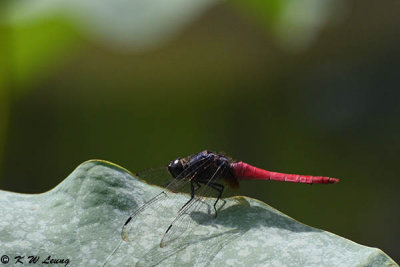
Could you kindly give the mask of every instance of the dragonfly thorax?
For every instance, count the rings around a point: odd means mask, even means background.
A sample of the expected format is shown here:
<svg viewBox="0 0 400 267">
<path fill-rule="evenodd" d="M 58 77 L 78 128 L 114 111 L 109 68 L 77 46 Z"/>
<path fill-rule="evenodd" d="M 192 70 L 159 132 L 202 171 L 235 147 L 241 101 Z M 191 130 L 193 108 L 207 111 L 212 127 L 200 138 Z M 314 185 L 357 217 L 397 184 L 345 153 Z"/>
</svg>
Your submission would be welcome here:
<svg viewBox="0 0 400 267">
<path fill-rule="evenodd" d="M 168 166 L 168 170 L 173 177 L 179 179 L 188 179 L 201 182 L 204 182 L 211 178 L 215 180 L 220 178 L 225 177 L 231 176 L 230 169 L 230 165 L 229 160 L 225 157 L 216 153 L 207 150 L 200 153 L 190 156 L 186 158 L 178 158 L 170 162 Z"/>
</svg>

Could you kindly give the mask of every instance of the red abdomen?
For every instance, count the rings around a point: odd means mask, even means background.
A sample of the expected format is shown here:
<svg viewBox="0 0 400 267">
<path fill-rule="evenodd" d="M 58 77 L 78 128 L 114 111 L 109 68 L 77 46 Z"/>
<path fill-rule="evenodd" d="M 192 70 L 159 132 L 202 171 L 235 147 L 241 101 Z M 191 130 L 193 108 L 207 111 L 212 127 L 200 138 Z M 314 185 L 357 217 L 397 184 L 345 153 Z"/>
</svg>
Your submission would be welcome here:
<svg viewBox="0 0 400 267">
<path fill-rule="evenodd" d="M 230 164 L 236 177 L 241 180 L 250 180 L 255 179 L 280 181 L 301 183 L 314 184 L 312 183 L 326 184 L 330 184 L 334 183 L 339 182 L 339 179 L 327 177 L 302 175 L 273 172 L 265 170 L 255 167 L 243 162 L 238 162 Z"/>
</svg>

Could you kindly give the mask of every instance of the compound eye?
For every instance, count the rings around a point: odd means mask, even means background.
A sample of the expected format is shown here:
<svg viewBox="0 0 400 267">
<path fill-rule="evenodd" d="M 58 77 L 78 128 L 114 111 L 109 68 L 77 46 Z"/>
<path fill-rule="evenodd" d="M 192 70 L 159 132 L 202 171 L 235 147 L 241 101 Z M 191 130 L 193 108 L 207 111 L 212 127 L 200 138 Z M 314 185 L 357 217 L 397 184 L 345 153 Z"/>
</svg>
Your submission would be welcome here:
<svg viewBox="0 0 400 267">
<path fill-rule="evenodd" d="M 183 166 L 182 162 L 180 158 L 178 158 L 170 162 L 170 164 L 168 166 L 168 170 L 173 177 L 175 178 L 181 174 L 183 170 Z"/>
</svg>

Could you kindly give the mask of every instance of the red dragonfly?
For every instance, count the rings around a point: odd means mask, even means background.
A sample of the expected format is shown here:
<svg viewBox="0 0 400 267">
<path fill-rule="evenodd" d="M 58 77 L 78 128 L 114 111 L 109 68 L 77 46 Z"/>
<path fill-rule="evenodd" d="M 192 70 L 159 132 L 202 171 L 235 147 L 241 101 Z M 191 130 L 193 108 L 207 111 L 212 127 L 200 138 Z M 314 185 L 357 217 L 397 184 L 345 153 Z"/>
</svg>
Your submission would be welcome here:
<svg viewBox="0 0 400 267">
<path fill-rule="evenodd" d="M 163 247 L 178 237 L 188 224 L 189 215 L 199 210 L 199 208 L 203 203 L 205 199 L 200 196 L 207 196 L 207 193 L 213 190 L 218 194 L 213 204 L 215 218 L 217 215 L 217 204 L 221 197 L 225 187 L 221 182 L 222 179 L 229 187 L 238 188 L 240 180 L 248 180 L 257 179 L 312 184 L 332 184 L 338 182 L 340 179 L 320 176 L 313 176 L 281 173 L 264 170 L 243 162 L 236 162 L 224 155 L 205 150 L 203 152 L 183 158 L 178 158 L 170 162 L 168 166 L 168 172 L 173 178 L 167 185 L 165 190 L 155 196 L 133 212 L 124 224 L 121 235 L 123 240 L 132 242 L 134 233 L 140 232 L 140 225 L 134 226 L 136 218 L 140 215 L 146 214 L 146 211 L 153 209 L 159 209 L 161 205 L 157 205 L 161 199 L 164 206 L 173 205 L 173 201 L 169 202 L 165 199 L 170 199 L 173 194 L 185 185 L 189 185 L 190 189 L 190 197 L 180 209 L 176 217 L 167 228 L 159 246 Z"/>
</svg>

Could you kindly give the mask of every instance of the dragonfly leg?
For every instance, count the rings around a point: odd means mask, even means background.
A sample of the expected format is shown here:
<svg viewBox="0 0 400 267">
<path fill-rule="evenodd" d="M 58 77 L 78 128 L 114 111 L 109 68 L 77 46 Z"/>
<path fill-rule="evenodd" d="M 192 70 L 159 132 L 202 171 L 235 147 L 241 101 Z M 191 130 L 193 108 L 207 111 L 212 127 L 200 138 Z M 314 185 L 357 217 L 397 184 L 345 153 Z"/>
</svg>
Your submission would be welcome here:
<svg viewBox="0 0 400 267">
<path fill-rule="evenodd" d="M 202 183 L 207 186 L 214 189 L 215 190 L 219 192 L 217 199 L 214 204 L 215 216 L 216 218 L 217 216 L 217 212 L 216 205 L 220 198 L 221 198 L 223 190 L 224 190 L 224 186 L 221 184 L 214 182 L 217 177 L 222 173 L 225 168 L 224 163 L 221 163 L 211 178 L 206 180 L 199 180 L 198 182 Z"/>
<path fill-rule="evenodd" d="M 182 206 L 178 212 L 179 214 L 184 208 L 185 207 L 194 199 L 195 192 L 194 183 L 191 179 L 190 184 L 190 189 L 191 193 L 190 191 L 191 196 L 189 200 Z"/>
<path fill-rule="evenodd" d="M 215 217 L 217 217 L 217 212 L 216 205 L 217 203 L 220 199 L 222 195 L 224 189 L 224 185 L 216 183 L 209 183 L 208 186 L 216 190 L 217 192 L 218 190 L 218 195 L 216 200 L 213 206 L 214 206 L 215 213 Z"/>
<path fill-rule="evenodd" d="M 198 187 L 194 189 L 196 190 L 194 191 L 196 191 L 201 188 L 201 184 L 197 181 L 194 181 L 196 186 Z"/>
</svg>

